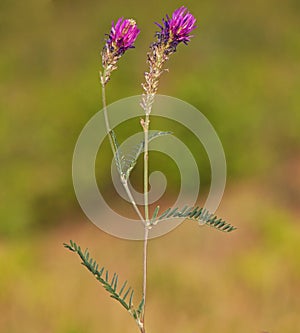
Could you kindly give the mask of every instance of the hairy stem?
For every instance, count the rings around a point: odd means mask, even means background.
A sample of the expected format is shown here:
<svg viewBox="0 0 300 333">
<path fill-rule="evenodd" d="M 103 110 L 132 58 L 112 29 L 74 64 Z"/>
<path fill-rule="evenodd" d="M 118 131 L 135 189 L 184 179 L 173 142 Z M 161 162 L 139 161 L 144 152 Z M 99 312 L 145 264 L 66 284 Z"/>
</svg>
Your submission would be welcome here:
<svg viewBox="0 0 300 333">
<path fill-rule="evenodd" d="M 142 333 L 145 333 L 145 312 L 146 300 L 147 278 L 147 252 L 149 229 L 149 206 L 148 193 L 149 191 L 148 186 L 149 180 L 148 157 L 148 150 L 150 115 L 152 108 L 152 106 L 158 87 L 159 78 L 163 72 L 162 68 L 164 63 L 168 58 L 164 48 L 153 44 L 151 51 L 148 55 L 149 72 L 145 72 L 146 83 L 142 84 L 144 92 L 141 105 L 145 112 L 145 119 L 140 120 L 144 131 L 144 140 L 145 144 L 144 149 L 144 206 L 145 214 L 144 237 L 143 264 L 143 297 L 144 305 L 141 320 L 143 324 L 143 329 Z"/>
</svg>

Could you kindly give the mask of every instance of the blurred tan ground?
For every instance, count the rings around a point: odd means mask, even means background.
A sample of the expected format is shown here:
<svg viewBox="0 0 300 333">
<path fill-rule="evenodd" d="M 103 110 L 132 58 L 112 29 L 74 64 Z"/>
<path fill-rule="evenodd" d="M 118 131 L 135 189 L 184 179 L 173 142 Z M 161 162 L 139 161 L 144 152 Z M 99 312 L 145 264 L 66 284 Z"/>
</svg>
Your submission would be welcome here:
<svg viewBox="0 0 300 333">
<path fill-rule="evenodd" d="M 300 289 L 299 244 L 300 240 L 299 211 L 276 207 L 277 203 L 270 191 L 261 191 L 260 185 L 243 184 L 228 187 L 219 214 L 229 218 L 240 229 L 228 235 L 205 227 L 200 227 L 192 222 L 186 222 L 166 236 L 150 241 L 149 260 L 147 323 L 149 332 L 255 332 L 276 332 L 295 333 L 300 329 L 299 316 L 300 306 L 299 297 Z M 1 261 L 1 309 L 0 332 L 19 332 L 21 327 L 24 332 L 121 332 L 137 332 L 133 321 L 119 305 L 110 298 L 88 271 L 79 265 L 79 258 L 62 247 L 62 243 L 71 238 L 83 246 L 88 246 L 92 255 L 112 272 L 117 271 L 123 280 L 127 279 L 137 292 L 136 299 L 140 298 L 142 243 L 127 241 L 109 236 L 84 219 L 58 227 L 41 235 L 16 242 L 3 242 L 0 249 Z"/>
</svg>

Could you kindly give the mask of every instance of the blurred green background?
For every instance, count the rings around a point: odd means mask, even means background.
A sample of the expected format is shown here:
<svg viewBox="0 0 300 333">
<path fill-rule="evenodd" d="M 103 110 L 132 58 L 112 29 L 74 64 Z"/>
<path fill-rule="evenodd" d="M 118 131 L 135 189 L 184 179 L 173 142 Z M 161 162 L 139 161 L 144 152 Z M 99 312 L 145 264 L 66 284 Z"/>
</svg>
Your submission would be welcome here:
<svg viewBox="0 0 300 333">
<path fill-rule="evenodd" d="M 150 332 L 277 332 L 294 333 L 300 330 L 300 247 L 299 207 L 300 189 L 300 23 L 300 2 L 296 0 L 234 1 L 188 1 L 184 3 L 198 20 L 198 27 L 189 46 L 180 46 L 167 65 L 171 71 L 162 78 L 159 92 L 185 100 L 201 110 L 215 127 L 223 144 L 228 163 L 228 184 L 218 214 L 240 228 L 237 232 L 228 235 L 187 223 L 165 237 L 150 242 L 149 299 L 147 324 Z M 153 23 L 180 6 L 181 2 L 142 2 L 133 0 L 108 2 L 89 0 L 18 1 L 2 0 L 0 4 L 0 34 L 1 38 L 0 69 L 0 141 L 1 145 L 0 168 L 1 189 L 0 194 L 0 332 L 8 333 L 23 332 L 87 333 L 99 331 L 112 332 L 135 332 L 134 323 L 80 267 L 77 260 L 63 249 L 61 243 L 71 238 L 89 248 L 94 256 L 109 268 L 118 272 L 139 290 L 141 281 L 141 244 L 117 239 L 105 234 L 86 220 L 77 203 L 72 186 L 71 169 L 73 149 L 82 127 L 101 107 L 98 73 L 104 34 L 109 32 L 111 22 L 121 16 L 135 18 L 141 30 L 135 49 L 122 58 L 107 93 L 109 102 L 141 93 L 146 54 L 156 28 Z M 106 183 L 103 189 L 112 196 L 111 184 Z M 107 170 L 99 168 L 99 177 L 103 177 Z M 111 156 L 108 150 L 101 158 L 107 159 Z M 126 134 L 126 129 L 120 129 L 120 138 Z M 209 184 L 209 175 L 203 182 Z"/>
</svg>

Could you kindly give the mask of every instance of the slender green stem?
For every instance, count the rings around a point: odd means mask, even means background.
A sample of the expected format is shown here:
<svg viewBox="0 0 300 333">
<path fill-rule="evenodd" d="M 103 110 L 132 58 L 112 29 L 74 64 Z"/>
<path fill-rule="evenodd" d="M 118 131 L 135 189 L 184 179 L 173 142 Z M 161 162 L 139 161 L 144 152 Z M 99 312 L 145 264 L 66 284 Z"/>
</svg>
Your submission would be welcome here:
<svg viewBox="0 0 300 333">
<path fill-rule="evenodd" d="M 149 114 L 146 114 L 145 120 L 143 128 L 144 128 L 144 140 L 145 144 L 144 149 L 144 201 L 145 219 L 147 223 L 149 220 L 149 206 L 148 191 L 149 193 L 148 185 L 149 181 L 148 178 L 149 176 L 148 159 L 149 135 L 149 125 L 150 121 L 149 118 Z"/>
<path fill-rule="evenodd" d="M 143 295 L 144 305 L 142 317 L 143 329 L 144 329 L 143 333 L 145 333 L 145 312 L 146 300 L 147 278 L 147 247 L 148 243 L 149 225 L 149 200 L 148 195 L 149 189 L 148 185 L 149 181 L 149 166 L 148 162 L 149 162 L 148 154 L 149 148 L 148 144 L 149 134 L 149 125 L 150 121 L 149 116 L 150 112 L 146 112 L 145 121 L 142 122 L 143 127 L 144 131 L 144 140 L 145 144 L 144 149 L 144 206 L 145 214 L 144 237 L 143 260 Z"/>
<path fill-rule="evenodd" d="M 104 79 L 106 75 L 106 72 L 104 68 L 103 74 L 100 74 L 100 78 L 102 89 L 102 100 L 104 115 L 106 129 L 109 139 L 112 151 L 114 156 L 115 156 L 116 152 L 115 146 L 114 146 L 111 134 L 111 130 L 108 115 L 107 109 L 106 98 L 105 84 Z M 134 209 L 141 220 L 144 223 L 144 219 L 141 213 L 136 204 L 136 203 L 128 186 L 128 182 L 120 175 L 121 183 L 122 183 L 130 201 Z"/>
<path fill-rule="evenodd" d="M 112 140 L 111 134 L 111 130 L 109 122 L 107 109 L 106 98 L 105 84 L 104 79 L 106 75 L 106 71 L 104 70 L 102 75 L 100 75 L 101 80 L 102 92 L 102 102 L 104 114 L 105 124 L 107 133 L 109 138 L 112 151 L 114 156 L 115 156 L 116 151 Z"/>
<path fill-rule="evenodd" d="M 123 181 L 122 183 L 127 194 L 131 202 L 131 203 L 133 206 L 140 219 L 143 223 L 145 223 L 144 218 L 138 208 L 135 201 L 129 188 L 128 185 L 127 181 Z"/>
<path fill-rule="evenodd" d="M 143 296 L 144 304 L 142 318 L 143 328 L 144 328 L 143 332 L 145 332 L 145 314 L 146 298 L 147 280 L 147 255 L 148 241 L 148 237 L 149 229 L 147 225 L 145 225 L 144 228 L 144 240 L 143 259 Z"/>
</svg>

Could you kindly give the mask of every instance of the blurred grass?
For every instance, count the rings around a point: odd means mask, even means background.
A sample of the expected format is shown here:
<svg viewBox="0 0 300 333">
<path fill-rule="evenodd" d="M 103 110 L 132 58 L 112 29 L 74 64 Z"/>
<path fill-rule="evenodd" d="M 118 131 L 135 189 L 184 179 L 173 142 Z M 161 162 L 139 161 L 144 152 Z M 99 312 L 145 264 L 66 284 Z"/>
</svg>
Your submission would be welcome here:
<svg viewBox="0 0 300 333">
<path fill-rule="evenodd" d="M 194 332 L 260 332 L 264 331 L 294 333 L 300 329 L 299 314 L 299 281 L 300 277 L 299 258 L 300 231 L 294 214 L 275 206 L 271 193 L 266 197 L 258 192 L 259 185 L 232 186 L 230 192 L 225 196 L 220 214 L 238 222 L 239 231 L 227 235 L 205 227 L 199 227 L 192 222 L 186 222 L 168 235 L 151 241 L 149 249 L 149 281 L 147 324 L 150 332 L 162 332 L 171 330 L 175 333 Z M 112 301 L 89 272 L 79 265 L 79 258 L 62 248 L 62 243 L 71 237 L 84 247 L 88 246 L 93 256 L 110 270 L 119 272 L 122 280 L 128 279 L 136 291 L 135 301 L 140 297 L 142 243 L 122 240 L 107 235 L 83 219 L 78 219 L 72 227 L 68 224 L 39 235 L 16 241 L 4 241 L 0 248 L 1 277 L 0 310 L 0 327 L 3 332 L 19 332 L 21 326 L 24 332 L 93 332 L 97 331 L 114 332 L 132 332 L 137 331 L 131 318 L 116 302 Z"/>
<path fill-rule="evenodd" d="M 196 226 L 184 225 L 166 237 L 151 242 L 150 276 L 149 331 L 166 331 L 181 332 L 256 332 L 263 331 L 293 333 L 299 331 L 299 246 L 300 144 L 300 76 L 299 1 L 213 1 L 207 2 L 188 1 L 184 3 L 198 19 L 198 28 L 188 48 L 182 46 L 170 60 L 170 72 L 162 78 L 159 92 L 185 100 L 201 110 L 214 125 L 224 146 L 228 165 L 228 185 L 220 214 L 239 226 L 239 231 L 230 236 L 203 229 L 195 232 Z M 112 20 L 122 16 L 136 18 L 142 32 L 134 50 L 121 60 L 107 93 L 110 102 L 141 93 L 146 54 L 155 29 L 153 23 L 183 4 L 177 0 L 171 3 L 155 1 L 141 3 L 134 0 L 108 2 L 71 0 L 42 1 L 32 0 L 24 2 L 2 0 L 0 4 L 0 34 L 2 51 L 0 55 L 0 178 L 1 182 L 0 201 L 0 333 L 28 332 L 87 333 L 104 329 L 108 332 L 132 332 L 134 323 L 100 289 L 97 285 L 61 247 L 62 242 L 72 237 L 85 245 L 107 266 L 129 279 L 137 288 L 140 284 L 139 267 L 141 244 L 112 239 L 82 220 L 72 187 L 71 164 L 74 145 L 83 126 L 101 107 L 98 79 L 99 53 Z M 204 183 L 209 184 L 209 168 L 200 147 L 190 135 L 189 142 L 203 173 Z M 162 168 L 171 168 L 171 191 L 179 188 L 174 180 L 176 168 L 164 160 Z M 124 123 L 118 130 L 121 138 L 130 132 Z M 154 154 L 153 169 L 160 167 L 161 159 Z M 106 177 L 106 168 L 97 168 L 97 176 Z M 106 183 L 103 190 L 112 196 L 111 183 Z M 180 129 L 175 132 L 180 137 L 187 137 L 187 133 Z M 110 156 L 109 149 L 104 150 L 103 160 Z M 172 130 L 172 124 L 165 122 L 164 127 Z"/>
<path fill-rule="evenodd" d="M 142 30 L 134 51 L 130 51 L 121 61 L 108 90 L 108 100 L 112 102 L 120 98 L 141 93 L 140 84 L 143 80 L 143 73 L 146 68 L 145 55 L 155 30 L 154 21 L 159 21 L 164 14 L 173 10 L 180 2 L 170 4 L 146 3 L 142 6 L 134 1 L 125 2 L 116 1 L 113 6 L 104 2 L 88 1 L 31 1 L 24 3 L 12 1 L 1 3 L 0 30 L 3 51 L 0 56 L 1 92 L 1 172 L 1 232 L 13 235 L 26 231 L 31 225 L 53 223 L 74 208 L 75 202 L 71 180 L 71 161 L 74 146 L 80 131 L 89 118 L 101 108 L 98 79 L 99 53 L 103 44 L 104 33 L 108 31 L 111 21 L 119 16 L 134 16 Z M 219 1 L 200 3 L 192 1 L 186 4 L 198 19 L 198 28 L 188 48 L 182 46 L 170 60 L 170 72 L 161 79 L 160 93 L 172 95 L 187 101 L 195 106 L 208 117 L 218 132 L 226 153 L 230 178 L 257 177 L 273 170 L 282 162 L 299 152 L 299 121 L 300 89 L 299 68 L 300 44 L 297 32 L 299 27 L 298 19 L 299 7 L 295 1 L 286 1 L 283 5 L 280 1 L 250 2 L 245 0 L 241 2 L 230 1 L 225 4 Z M 198 152 L 202 149 L 190 140 L 191 146 L 201 167 L 204 182 L 209 183 L 209 165 L 202 162 L 206 156 Z M 105 174 L 106 170 L 99 170 L 99 177 Z M 180 135 L 181 130 L 175 128 L 175 133 Z"/>
</svg>

